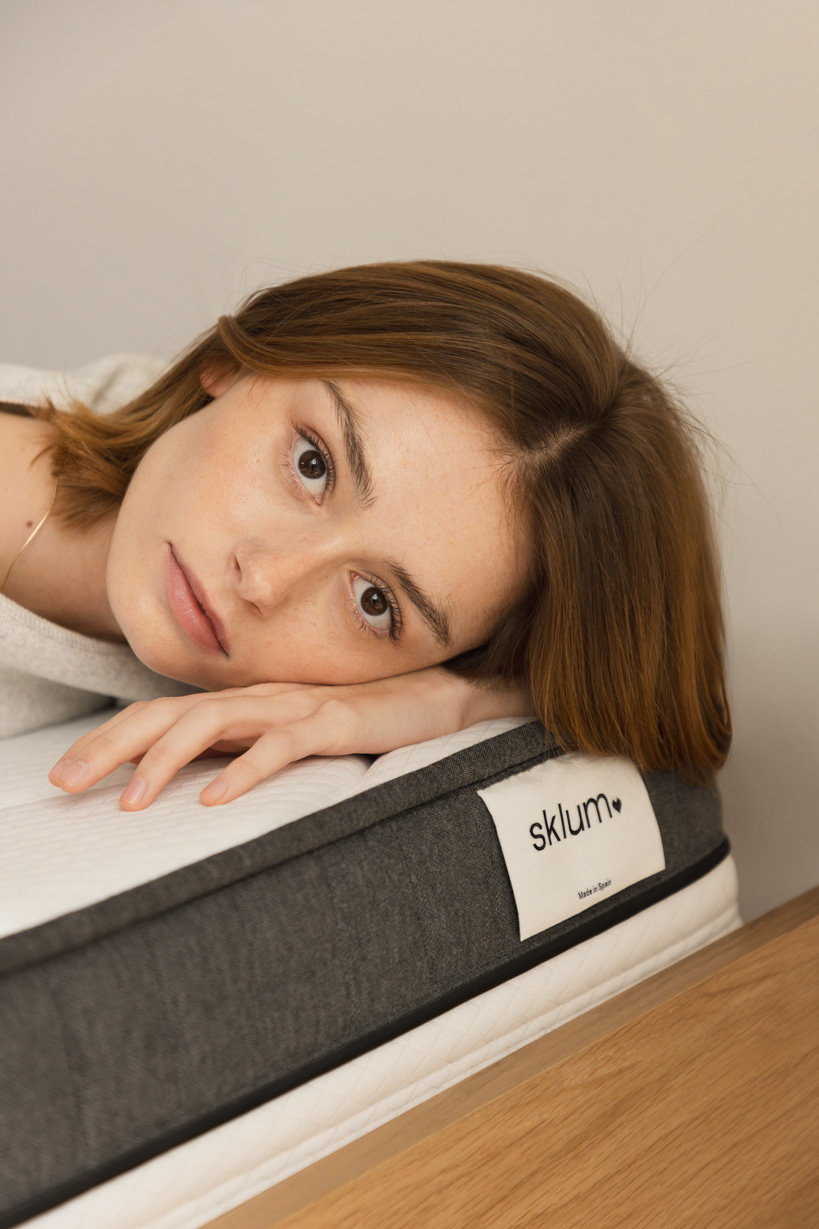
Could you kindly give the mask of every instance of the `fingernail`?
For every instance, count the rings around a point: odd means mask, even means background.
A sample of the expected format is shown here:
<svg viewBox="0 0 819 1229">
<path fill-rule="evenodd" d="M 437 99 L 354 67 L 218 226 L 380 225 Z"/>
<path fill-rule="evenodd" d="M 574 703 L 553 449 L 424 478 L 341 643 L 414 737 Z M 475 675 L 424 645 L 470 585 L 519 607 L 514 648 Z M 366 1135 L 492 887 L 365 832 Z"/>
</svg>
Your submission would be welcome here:
<svg viewBox="0 0 819 1229">
<path fill-rule="evenodd" d="M 52 775 L 66 785 L 71 786 L 79 785 L 86 776 L 88 771 L 88 765 L 86 761 L 80 760 L 68 762 L 65 767 L 61 768 L 59 763 L 53 771 Z M 60 763 L 66 764 L 65 760 Z"/>
<path fill-rule="evenodd" d="M 222 778 L 217 778 L 207 786 L 200 796 L 202 802 L 208 804 L 217 802 L 227 793 L 228 787 L 228 782 Z"/>
<path fill-rule="evenodd" d="M 134 776 L 121 796 L 120 803 L 131 804 L 138 804 L 143 797 L 146 791 L 146 783 L 143 779 Z"/>
</svg>

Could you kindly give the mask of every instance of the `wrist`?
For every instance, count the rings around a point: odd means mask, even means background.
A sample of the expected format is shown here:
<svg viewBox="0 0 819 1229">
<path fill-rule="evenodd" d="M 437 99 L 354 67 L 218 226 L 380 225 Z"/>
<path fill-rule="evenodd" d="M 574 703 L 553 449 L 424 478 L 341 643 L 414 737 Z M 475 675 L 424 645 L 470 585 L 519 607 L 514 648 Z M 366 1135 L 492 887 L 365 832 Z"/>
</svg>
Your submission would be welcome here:
<svg viewBox="0 0 819 1229">
<path fill-rule="evenodd" d="M 459 728 L 463 729 L 484 721 L 505 717 L 535 717 L 533 706 L 527 688 L 522 684 L 487 680 L 475 681 L 465 678 L 441 667 L 441 672 L 449 689 Z"/>
</svg>

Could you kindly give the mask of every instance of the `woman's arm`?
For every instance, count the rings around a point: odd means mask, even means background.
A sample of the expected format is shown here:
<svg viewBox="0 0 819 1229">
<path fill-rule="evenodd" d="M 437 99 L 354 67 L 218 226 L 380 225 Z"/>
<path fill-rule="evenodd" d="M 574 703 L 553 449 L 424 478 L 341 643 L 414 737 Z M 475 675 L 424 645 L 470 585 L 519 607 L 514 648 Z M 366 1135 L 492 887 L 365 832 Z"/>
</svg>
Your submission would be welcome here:
<svg viewBox="0 0 819 1229">
<path fill-rule="evenodd" d="M 311 755 L 378 754 L 459 730 L 490 718 L 532 715 L 531 703 L 524 689 L 470 683 L 440 666 L 363 684 L 329 686 L 267 684 L 133 704 L 77 741 L 49 774 L 51 782 L 70 793 L 81 792 L 127 761 L 138 761 L 138 766 L 120 801 L 124 809 L 138 810 L 148 806 L 182 766 L 204 753 L 239 753 L 199 795 L 206 805 L 229 802 L 290 763 Z"/>
</svg>

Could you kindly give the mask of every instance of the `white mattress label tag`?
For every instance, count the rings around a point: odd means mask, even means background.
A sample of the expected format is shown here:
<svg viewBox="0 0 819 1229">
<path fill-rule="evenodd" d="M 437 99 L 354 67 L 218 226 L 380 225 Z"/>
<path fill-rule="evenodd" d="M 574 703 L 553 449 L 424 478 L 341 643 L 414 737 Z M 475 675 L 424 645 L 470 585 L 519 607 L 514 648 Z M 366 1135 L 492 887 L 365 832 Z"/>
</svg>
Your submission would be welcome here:
<svg viewBox="0 0 819 1229">
<path fill-rule="evenodd" d="M 511 882 L 518 915 L 521 941 L 546 929 L 666 868 L 660 830 L 644 784 L 636 767 L 629 760 L 566 753 L 477 792 L 487 806 L 495 826 Z"/>
</svg>

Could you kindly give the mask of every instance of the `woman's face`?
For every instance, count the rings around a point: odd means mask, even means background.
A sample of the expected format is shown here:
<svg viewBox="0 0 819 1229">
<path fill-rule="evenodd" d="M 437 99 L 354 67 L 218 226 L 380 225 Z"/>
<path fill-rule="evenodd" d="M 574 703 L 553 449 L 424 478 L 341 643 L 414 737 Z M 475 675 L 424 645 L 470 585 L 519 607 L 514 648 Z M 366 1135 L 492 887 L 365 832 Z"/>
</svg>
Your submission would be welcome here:
<svg viewBox="0 0 819 1229">
<path fill-rule="evenodd" d="M 527 554 L 512 528 L 501 481 L 504 454 L 500 437 L 474 410 L 439 392 L 377 379 L 297 380 L 234 376 L 202 381 L 215 400 L 161 436 L 149 449 L 131 481 L 116 522 L 107 565 L 108 596 L 116 621 L 139 658 L 157 672 L 209 690 L 264 682 L 351 683 L 395 675 L 434 664 L 482 643 L 523 591 Z"/>
</svg>

